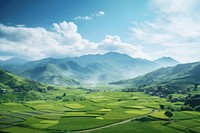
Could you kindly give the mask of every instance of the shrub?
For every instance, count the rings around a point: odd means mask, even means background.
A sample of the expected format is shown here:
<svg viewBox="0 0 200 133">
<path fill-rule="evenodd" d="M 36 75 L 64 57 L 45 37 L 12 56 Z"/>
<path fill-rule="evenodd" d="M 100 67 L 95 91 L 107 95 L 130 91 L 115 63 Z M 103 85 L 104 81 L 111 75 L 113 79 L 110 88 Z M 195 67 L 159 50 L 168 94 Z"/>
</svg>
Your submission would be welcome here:
<svg viewBox="0 0 200 133">
<path fill-rule="evenodd" d="M 200 113 L 200 104 L 198 107 L 197 105 L 194 109 L 195 111 L 199 111 Z"/>
<path fill-rule="evenodd" d="M 174 113 L 169 110 L 168 110 L 164 113 L 169 119 L 174 115 L 172 114 Z"/>
</svg>

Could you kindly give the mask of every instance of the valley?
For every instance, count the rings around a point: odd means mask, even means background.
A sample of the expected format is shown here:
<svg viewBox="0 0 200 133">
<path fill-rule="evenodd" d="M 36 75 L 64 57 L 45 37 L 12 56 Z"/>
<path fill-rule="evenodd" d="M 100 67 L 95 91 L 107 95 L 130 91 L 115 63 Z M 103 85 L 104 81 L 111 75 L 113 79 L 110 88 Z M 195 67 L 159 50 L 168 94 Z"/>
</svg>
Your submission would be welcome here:
<svg viewBox="0 0 200 133">
<path fill-rule="evenodd" d="M 127 55 L 115 53 L 109 53 L 104 55 L 90 55 L 74 58 L 69 60 L 65 59 L 53 59 L 49 58 L 36 61 L 21 61 L 17 62 L 13 59 L 9 61 L 5 61 L 1 64 L 0 75 L 0 132 L 20 133 L 23 132 L 37 133 L 76 132 L 106 133 L 115 132 L 121 133 L 128 132 L 143 132 L 152 133 L 157 132 L 166 133 L 170 132 L 179 133 L 190 132 L 199 133 L 200 121 L 200 109 L 199 62 L 176 65 L 176 62 L 171 58 L 162 58 L 155 61 L 157 62 L 144 61 L 154 65 L 159 62 L 155 68 L 149 67 L 153 70 L 148 73 L 149 69 L 140 76 L 126 80 L 117 80 L 123 77 L 117 77 L 121 74 L 125 76 L 131 74 L 126 72 L 131 71 L 136 74 L 135 68 L 139 72 L 139 66 L 133 64 L 138 62 Z M 103 80 L 97 82 L 93 69 L 102 75 Z M 122 59 L 117 64 L 113 58 L 113 54 Z M 107 79 L 104 73 L 109 74 L 110 80 Z M 169 67 L 161 67 L 160 64 L 167 65 Z M 126 63 L 120 66 L 122 60 Z M 108 67 L 109 63 L 116 64 Z M 94 77 L 89 79 L 90 74 Z M 119 66 L 122 68 L 119 73 Z M 95 61 L 95 57 L 100 59 Z M 83 78 L 88 79 L 89 83 Z M 125 61 L 127 57 L 130 59 Z"/>
<path fill-rule="evenodd" d="M 164 115 L 165 111 L 160 108 L 160 105 L 171 106 L 174 108 L 180 108 L 184 104 L 183 102 L 173 103 L 169 102 L 167 99 L 154 96 L 150 96 L 141 92 L 89 92 L 78 89 L 61 88 L 54 92 L 50 92 L 46 94 L 50 97 L 62 96 L 62 99 L 56 100 L 48 100 L 16 102 L 2 103 L 0 110 L 0 132 L 13 132 L 17 133 L 26 132 L 42 132 L 40 133 L 50 132 L 117 132 L 121 133 L 126 132 L 161 132 L 165 133 L 172 132 L 199 132 L 200 122 L 199 124 L 200 115 L 198 112 L 190 111 L 181 111 L 175 110 L 171 119 Z M 75 95 L 75 94 L 84 98 L 80 99 L 71 98 L 67 100 L 64 98 Z M 68 95 L 63 96 L 64 92 Z"/>
<path fill-rule="evenodd" d="M 0 0 L 0 133 L 200 133 L 200 14 L 200 0 Z"/>
</svg>

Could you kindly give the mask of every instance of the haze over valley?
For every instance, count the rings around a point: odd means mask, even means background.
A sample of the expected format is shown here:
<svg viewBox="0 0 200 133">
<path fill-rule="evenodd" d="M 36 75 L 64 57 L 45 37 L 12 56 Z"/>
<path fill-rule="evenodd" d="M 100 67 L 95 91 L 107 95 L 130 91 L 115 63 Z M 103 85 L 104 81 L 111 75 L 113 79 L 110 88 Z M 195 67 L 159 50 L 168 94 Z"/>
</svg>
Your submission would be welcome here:
<svg viewBox="0 0 200 133">
<path fill-rule="evenodd" d="M 147 73 L 154 70 L 162 67 L 171 66 L 178 64 L 178 62 L 168 57 L 164 57 L 159 59 L 155 61 L 150 61 L 145 59 L 137 58 L 133 58 L 125 54 L 121 54 L 116 52 L 111 52 L 101 55 L 100 54 L 96 55 L 86 55 L 78 57 L 71 58 L 69 57 L 60 59 L 52 58 L 45 58 L 40 60 L 32 61 L 28 61 L 18 58 L 13 58 L 5 61 L 1 61 L 1 67 L 16 74 L 24 77 L 30 79 L 40 82 L 45 83 L 57 85 L 75 85 L 101 83 L 107 83 L 120 80 L 125 79 L 133 78 Z"/>
</svg>

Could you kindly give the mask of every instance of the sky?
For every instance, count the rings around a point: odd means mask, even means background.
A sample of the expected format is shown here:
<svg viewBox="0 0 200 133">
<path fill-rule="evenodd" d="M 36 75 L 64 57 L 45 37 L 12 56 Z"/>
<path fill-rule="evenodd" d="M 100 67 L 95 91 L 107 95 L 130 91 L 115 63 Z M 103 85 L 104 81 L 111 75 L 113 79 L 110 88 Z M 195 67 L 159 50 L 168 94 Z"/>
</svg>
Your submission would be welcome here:
<svg viewBox="0 0 200 133">
<path fill-rule="evenodd" d="M 49 57 L 59 58 L 68 57 L 79 56 L 87 54 L 102 54 L 108 52 L 118 52 L 127 54 L 135 58 L 143 58 L 153 60 L 165 56 L 169 56 L 181 62 L 189 62 L 200 61 L 200 17 L 199 12 L 200 0 L 116 0 L 43 0 L 0 0 L 0 60 L 4 60 L 13 57 L 18 57 L 33 60 Z"/>
</svg>

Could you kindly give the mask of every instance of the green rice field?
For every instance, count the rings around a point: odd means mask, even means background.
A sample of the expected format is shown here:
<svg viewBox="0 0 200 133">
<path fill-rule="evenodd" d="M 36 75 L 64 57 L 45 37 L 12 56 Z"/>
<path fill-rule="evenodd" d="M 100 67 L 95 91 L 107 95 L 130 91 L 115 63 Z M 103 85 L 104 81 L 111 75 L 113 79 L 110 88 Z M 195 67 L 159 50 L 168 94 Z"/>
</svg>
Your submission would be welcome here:
<svg viewBox="0 0 200 133">
<path fill-rule="evenodd" d="M 34 133 L 69 132 L 89 132 L 93 133 L 112 132 L 118 132 L 120 133 L 129 132 L 164 133 L 174 132 L 178 133 L 183 132 L 192 132 L 196 133 L 200 132 L 200 113 L 191 111 L 184 111 L 174 112 L 174 116 L 170 120 L 164 115 L 164 111 L 159 108 L 160 104 L 176 106 L 169 102 L 165 99 L 154 96 L 150 96 L 141 92 L 95 92 L 87 93 L 79 90 L 71 92 L 67 90 L 68 95 L 74 93 L 84 97 L 84 100 L 72 101 L 53 100 L 35 101 L 31 101 L 15 103 L 0 103 L 0 131 L 3 132 L 20 133 L 25 132 Z M 143 117 L 147 117 L 150 119 L 147 121 L 142 121 L 138 119 Z M 60 93 L 59 90 L 56 94 L 61 94 L 65 91 L 62 90 Z M 50 96 L 52 94 L 47 94 Z"/>
</svg>

